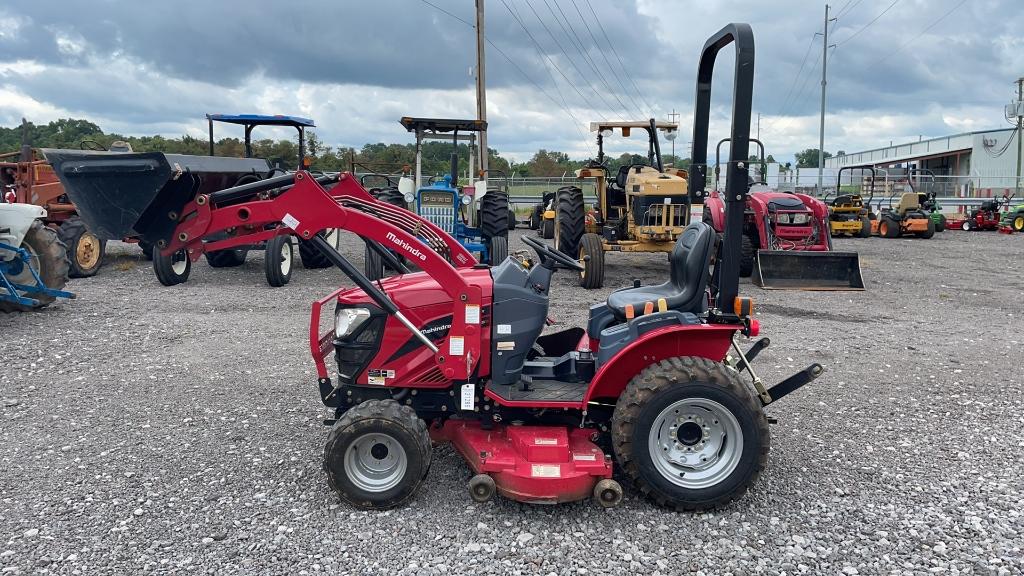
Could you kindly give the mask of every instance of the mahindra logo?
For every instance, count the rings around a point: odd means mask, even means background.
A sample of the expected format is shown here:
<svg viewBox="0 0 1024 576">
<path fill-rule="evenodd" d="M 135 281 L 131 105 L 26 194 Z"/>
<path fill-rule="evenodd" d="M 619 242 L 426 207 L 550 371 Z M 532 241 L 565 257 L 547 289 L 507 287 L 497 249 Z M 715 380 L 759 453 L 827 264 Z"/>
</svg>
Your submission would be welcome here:
<svg viewBox="0 0 1024 576">
<path fill-rule="evenodd" d="M 421 332 L 425 334 L 431 334 L 442 331 L 446 331 L 451 328 L 451 324 L 445 324 L 437 326 L 428 328 L 421 329 Z"/>
<path fill-rule="evenodd" d="M 422 252 L 416 247 L 399 238 L 390 232 L 387 232 L 386 237 L 388 240 L 405 251 L 411 256 L 425 262 L 427 258 L 423 252 Z"/>
</svg>

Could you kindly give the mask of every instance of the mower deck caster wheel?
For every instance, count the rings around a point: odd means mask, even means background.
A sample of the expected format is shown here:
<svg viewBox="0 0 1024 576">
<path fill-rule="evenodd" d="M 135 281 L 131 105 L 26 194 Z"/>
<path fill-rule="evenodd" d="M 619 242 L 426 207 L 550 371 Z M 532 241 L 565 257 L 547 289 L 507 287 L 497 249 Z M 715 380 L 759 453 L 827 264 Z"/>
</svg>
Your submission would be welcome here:
<svg viewBox="0 0 1024 576">
<path fill-rule="evenodd" d="M 471 478 L 468 484 L 471 498 L 476 502 L 483 503 L 492 499 L 496 490 L 495 483 L 492 477 L 486 474 L 477 474 Z"/>
<path fill-rule="evenodd" d="M 618 506 L 623 501 L 623 490 L 621 486 L 617 481 L 610 479 L 601 479 L 594 487 L 593 495 L 596 501 L 604 508 L 612 508 Z"/>
</svg>

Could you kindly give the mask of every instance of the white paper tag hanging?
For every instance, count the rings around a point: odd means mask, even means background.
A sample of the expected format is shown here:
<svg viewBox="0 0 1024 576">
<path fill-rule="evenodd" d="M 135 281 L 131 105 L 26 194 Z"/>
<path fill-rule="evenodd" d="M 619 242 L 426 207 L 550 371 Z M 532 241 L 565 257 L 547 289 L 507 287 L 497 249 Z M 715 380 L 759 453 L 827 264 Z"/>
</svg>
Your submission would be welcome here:
<svg viewBox="0 0 1024 576">
<path fill-rule="evenodd" d="M 473 410 L 475 406 L 475 386 L 469 382 L 461 386 L 461 404 L 460 406 L 462 410 Z"/>
</svg>

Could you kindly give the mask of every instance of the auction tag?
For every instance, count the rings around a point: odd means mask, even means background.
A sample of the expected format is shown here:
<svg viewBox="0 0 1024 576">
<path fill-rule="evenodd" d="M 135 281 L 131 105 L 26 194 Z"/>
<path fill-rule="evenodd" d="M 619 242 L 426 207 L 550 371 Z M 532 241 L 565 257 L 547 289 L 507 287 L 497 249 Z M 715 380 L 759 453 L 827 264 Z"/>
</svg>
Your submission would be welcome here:
<svg viewBox="0 0 1024 576">
<path fill-rule="evenodd" d="M 289 213 L 286 213 L 282 219 L 283 223 L 290 228 L 297 231 L 300 223 L 296 218 Z"/>
<path fill-rule="evenodd" d="M 465 307 L 465 324 L 480 324 L 480 305 L 467 304 Z"/>
<path fill-rule="evenodd" d="M 464 337 L 449 337 L 449 356 L 460 356 L 464 355 Z"/>
<path fill-rule="evenodd" d="M 461 386 L 461 410 L 473 410 L 475 406 L 475 386 L 471 383 L 467 383 Z"/>
</svg>

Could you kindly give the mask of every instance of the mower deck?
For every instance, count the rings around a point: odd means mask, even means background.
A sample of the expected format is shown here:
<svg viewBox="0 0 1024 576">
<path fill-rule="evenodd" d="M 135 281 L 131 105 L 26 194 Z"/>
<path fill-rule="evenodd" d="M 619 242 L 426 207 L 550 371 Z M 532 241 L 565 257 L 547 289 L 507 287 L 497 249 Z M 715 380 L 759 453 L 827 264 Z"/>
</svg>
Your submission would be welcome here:
<svg viewBox="0 0 1024 576">
<path fill-rule="evenodd" d="M 590 439 L 597 434 L 596 430 L 550 426 L 495 425 L 492 429 L 483 429 L 479 423 L 465 420 L 449 420 L 439 429 L 435 429 L 432 434 L 434 441 L 450 441 L 476 474 L 489 474 L 498 493 L 510 499 L 533 504 L 553 504 L 582 500 L 591 496 L 598 481 L 612 476 L 612 460 Z"/>
</svg>

